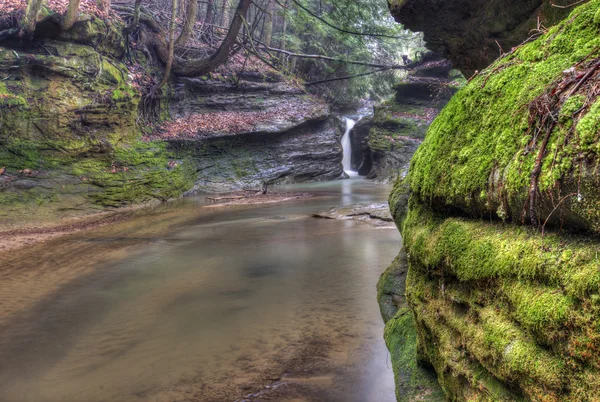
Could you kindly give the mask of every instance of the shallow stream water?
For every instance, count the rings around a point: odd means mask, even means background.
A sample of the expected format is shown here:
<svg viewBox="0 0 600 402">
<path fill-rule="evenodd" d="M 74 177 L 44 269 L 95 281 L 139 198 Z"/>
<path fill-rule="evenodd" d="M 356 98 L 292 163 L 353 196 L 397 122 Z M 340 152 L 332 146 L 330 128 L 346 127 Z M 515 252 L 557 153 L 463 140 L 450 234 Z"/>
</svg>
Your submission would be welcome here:
<svg viewBox="0 0 600 402">
<path fill-rule="evenodd" d="M 279 188 L 283 191 L 308 191 L 316 197 L 256 206 L 206 206 L 203 197 L 189 198 L 140 212 L 128 221 L 60 238 L 0 257 L 0 401 L 66 402 L 123 401 L 367 401 L 385 402 L 395 400 L 391 364 L 382 338 L 383 326 L 376 300 L 376 281 L 401 247 L 397 230 L 377 228 L 361 222 L 312 218 L 311 214 L 336 206 L 363 203 L 385 202 L 389 188 L 358 179 Z"/>
</svg>

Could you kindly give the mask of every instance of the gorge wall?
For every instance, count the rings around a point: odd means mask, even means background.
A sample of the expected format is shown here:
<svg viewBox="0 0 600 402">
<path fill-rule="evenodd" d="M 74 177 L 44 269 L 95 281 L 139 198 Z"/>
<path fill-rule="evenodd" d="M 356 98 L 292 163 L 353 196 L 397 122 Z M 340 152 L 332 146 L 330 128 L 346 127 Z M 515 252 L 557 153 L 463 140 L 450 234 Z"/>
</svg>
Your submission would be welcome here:
<svg viewBox="0 0 600 402">
<path fill-rule="evenodd" d="M 421 143 L 430 124 L 444 106 L 463 83 L 464 79 L 457 70 L 453 70 L 450 62 L 442 58 L 439 54 L 430 52 L 420 55 L 420 59 L 406 77 L 394 86 L 394 96 L 390 99 L 374 106 L 374 117 L 370 122 L 370 127 L 366 133 L 367 137 L 362 142 L 368 149 L 368 157 L 371 167 L 365 174 L 370 179 L 374 179 L 381 182 L 393 182 L 399 177 L 403 177 L 408 170 L 409 163 L 415 151 Z M 356 134 L 361 134 L 360 127 L 355 130 Z"/>
<path fill-rule="evenodd" d="M 475 71 L 484 69 L 501 54 L 509 51 L 528 37 L 535 37 L 540 28 L 550 26 L 564 18 L 569 12 L 569 8 L 561 8 L 551 5 L 565 6 L 573 2 L 565 0 L 446 0 L 390 0 L 388 4 L 395 19 L 413 32 L 423 32 L 428 49 L 441 53 L 452 62 L 455 67 L 460 69 L 467 78 L 472 76 Z"/>
<path fill-rule="evenodd" d="M 259 186 L 263 183 L 334 179 L 342 174 L 340 132 L 330 120 L 329 106 L 275 74 L 267 76 L 248 70 L 234 81 L 214 78 L 172 80 L 163 92 L 158 109 L 158 120 L 144 119 L 140 82 L 140 77 L 160 75 L 146 53 L 132 49 L 128 54 L 122 33 L 122 24 L 84 15 L 68 32 L 61 31 L 56 20 L 48 18 L 38 24 L 33 43 L 8 38 L 0 42 L 0 169 L 0 199 L 3 226 L 19 225 L 34 218 L 38 221 L 79 215 L 109 208 L 175 198 L 185 193 L 203 191 L 225 191 Z"/>
<path fill-rule="evenodd" d="M 398 181 L 390 196 L 390 207 L 403 237 L 404 249 L 379 282 L 379 299 L 386 325 L 385 338 L 392 355 L 399 400 L 409 400 L 425 390 L 430 401 L 441 397 L 424 367 L 433 367 L 445 397 L 451 400 L 514 401 L 595 401 L 600 391 L 600 263 L 598 259 L 600 222 L 599 164 L 600 158 L 600 1 L 593 0 L 574 9 L 566 19 L 512 51 L 478 74 L 452 98 L 430 127 L 413 160 L 406 180 Z M 418 23 L 438 36 L 424 13 Z M 458 58 L 459 67 L 468 70 L 475 66 Z M 476 48 L 472 59 L 484 60 Z M 472 14 L 484 12 L 474 3 Z M 405 0 L 394 7 L 415 3 Z M 440 1 L 439 5 L 456 3 Z"/>
</svg>

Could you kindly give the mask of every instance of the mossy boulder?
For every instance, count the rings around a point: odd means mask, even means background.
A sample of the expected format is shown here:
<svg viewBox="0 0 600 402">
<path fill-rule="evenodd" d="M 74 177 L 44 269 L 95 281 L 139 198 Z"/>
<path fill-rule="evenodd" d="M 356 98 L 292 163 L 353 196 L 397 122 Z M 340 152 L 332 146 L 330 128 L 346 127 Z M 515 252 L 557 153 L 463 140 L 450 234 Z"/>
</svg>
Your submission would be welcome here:
<svg viewBox="0 0 600 402">
<path fill-rule="evenodd" d="M 598 239 L 572 235 L 542 234 L 531 228 L 440 215 L 411 198 L 409 212 L 403 224 L 402 234 L 409 260 L 406 288 L 407 300 L 416 317 L 419 343 L 422 354 L 436 369 L 442 386 L 449 398 L 457 400 L 489 400 L 574 401 L 593 400 L 600 390 L 600 263 L 597 258 Z"/>
<path fill-rule="evenodd" d="M 423 145 L 415 155 L 410 174 L 410 185 L 415 196 L 440 211 L 457 209 L 474 217 L 486 216 L 515 222 L 535 218 L 539 223 L 598 232 L 600 228 L 600 194 L 598 166 L 600 159 L 599 134 L 600 104 L 597 93 L 600 27 L 596 17 L 600 2 L 592 1 L 574 10 L 568 19 L 552 28 L 543 36 L 521 47 L 498 61 L 477 76 L 451 100 L 431 126 Z"/>
<path fill-rule="evenodd" d="M 401 231 L 407 256 L 406 299 L 415 319 L 417 360 L 435 367 L 440 385 L 450 401 L 592 401 L 600 394 L 600 250 L 598 210 L 600 195 L 595 184 L 598 180 L 598 78 L 600 38 L 599 0 L 594 0 L 575 9 L 571 15 L 539 38 L 524 45 L 490 66 L 461 89 L 435 119 L 414 157 L 406 180 L 398 181 L 390 197 L 390 208 Z M 539 225 L 531 225 L 529 214 L 531 181 L 535 179 L 534 214 Z M 393 330 L 394 334 L 406 334 L 404 327 Z"/>
</svg>

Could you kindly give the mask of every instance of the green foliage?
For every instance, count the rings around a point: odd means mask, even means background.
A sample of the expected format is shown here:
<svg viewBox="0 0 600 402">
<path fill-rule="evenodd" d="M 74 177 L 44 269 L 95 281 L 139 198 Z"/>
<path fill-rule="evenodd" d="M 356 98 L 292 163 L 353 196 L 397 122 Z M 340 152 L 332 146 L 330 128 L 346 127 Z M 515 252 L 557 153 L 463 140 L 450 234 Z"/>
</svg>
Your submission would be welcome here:
<svg viewBox="0 0 600 402">
<path fill-rule="evenodd" d="M 289 21 L 289 32 L 284 36 L 280 35 L 275 37 L 275 44 L 285 42 L 288 50 L 299 53 L 320 54 L 347 60 L 356 60 L 384 64 L 401 64 L 401 54 L 414 56 L 414 50 L 421 45 L 421 35 L 407 31 L 390 16 L 386 3 L 378 0 L 355 1 L 349 0 L 338 0 L 330 2 L 298 0 L 307 8 L 340 29 L 355 32 L 365 32 L 397 37 L 398 39 L 382 37 L 352 35 L 335 29 L 318 20 L 293 4 L 285 14 Z M 392 85 L 404 75 L 400 72 L 385 72 L 346 81 L 341 81 L 318 86 L 313 89 L 326 97 L 333 104 L 353 104 L 360 98 L 371 97 L 377 100 L 385 99 L 391 92 Z M 373 69 L 369 67 L 329 62 L 312 59 L 297 59 L 297 73 L 307 82 L 327 78 L 359 74 Z"/>
</svg>

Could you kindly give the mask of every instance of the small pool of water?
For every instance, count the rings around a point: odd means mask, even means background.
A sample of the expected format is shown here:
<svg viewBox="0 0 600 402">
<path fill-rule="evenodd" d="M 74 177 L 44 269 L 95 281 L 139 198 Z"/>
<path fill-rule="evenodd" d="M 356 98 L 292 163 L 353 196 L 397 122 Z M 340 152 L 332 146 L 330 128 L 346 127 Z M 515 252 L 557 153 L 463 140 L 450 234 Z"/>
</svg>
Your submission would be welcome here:
<svg viewBox="0 0 600 402">
<path fill-rule="evenodd" d="M 390 188 L 359 179 L 279 187 L 283 191 L 308 191 L 316 197 L 277 204 L 236 207 L 206 207 L 202 197 L 189 198 L 144 211 L 132 220 L 65 237 L 12 253 L 0 262 L 0 400 L 41 402 L 96 401 L 225 401 L 248 400 L 309 401 L 394 401 L 393 375 L 382 336 L 383 326 L 376 300 L 376 281 L 400 249 L 400 236 L 395 229 L 379 229 L 360 222 L 311 218 L 310 214 L 340 205 L 385 202 Z"/>
</svg>

